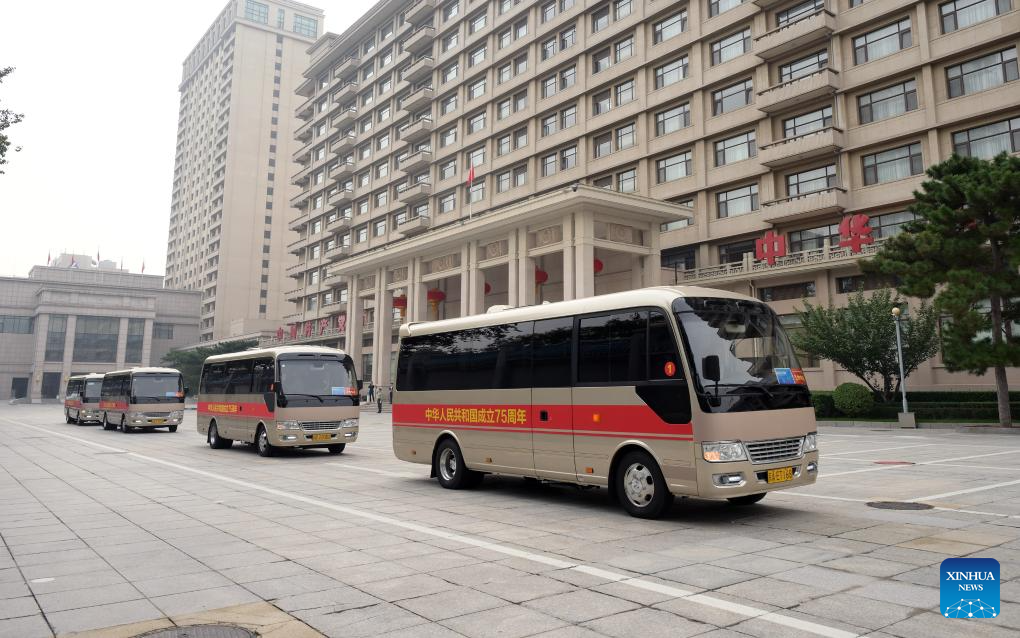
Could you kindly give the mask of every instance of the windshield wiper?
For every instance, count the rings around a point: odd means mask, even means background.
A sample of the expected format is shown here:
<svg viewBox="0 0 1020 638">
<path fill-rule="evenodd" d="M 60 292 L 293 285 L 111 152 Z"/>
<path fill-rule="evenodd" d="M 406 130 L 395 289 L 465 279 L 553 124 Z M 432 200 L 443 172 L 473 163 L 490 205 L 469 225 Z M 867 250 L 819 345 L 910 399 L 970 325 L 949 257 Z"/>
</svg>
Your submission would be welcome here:
<svg viewBox="0 0 1020 638">
<path fill-rule="evenodd" d="M 300 393 L 294 393 L 284 392 L 283 395 L 284 397 L 299 396 L 312 397 L 318 399 L 320 403 L 324 403 L 323 398 L 319 396 L 314 394 Z"/>
</svg>

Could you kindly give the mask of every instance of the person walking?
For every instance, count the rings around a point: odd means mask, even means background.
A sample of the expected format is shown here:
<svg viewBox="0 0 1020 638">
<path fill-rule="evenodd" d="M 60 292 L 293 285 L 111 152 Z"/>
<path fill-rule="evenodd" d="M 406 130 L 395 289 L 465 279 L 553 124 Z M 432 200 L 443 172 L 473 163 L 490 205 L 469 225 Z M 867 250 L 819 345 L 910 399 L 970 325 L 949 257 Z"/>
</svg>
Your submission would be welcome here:
<svg viewBox="0 0 1020 638">
<path fill-rule="evenodd" d="M 375 388 L 374 384 L 370 382 L 369 386 L 368 387 L 368 393 L 367 398 L 370 403 L 374 401 Z"/>
</svg>

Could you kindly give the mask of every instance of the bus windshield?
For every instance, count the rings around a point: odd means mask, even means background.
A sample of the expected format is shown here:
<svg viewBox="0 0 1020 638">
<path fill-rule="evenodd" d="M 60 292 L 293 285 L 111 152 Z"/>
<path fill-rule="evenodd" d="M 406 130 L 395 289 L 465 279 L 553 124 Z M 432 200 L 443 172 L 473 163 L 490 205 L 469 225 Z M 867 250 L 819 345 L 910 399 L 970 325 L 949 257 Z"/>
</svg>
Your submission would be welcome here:
<svg viewBox="0 0 1020 638">
<path fill-rule="evenodd" d="M 681 298 L 674 301 L 673 309 L 682 328 L 691 354 L 691 362 L 703 392 L 716 397 L 743 397 L 751 394 L 754 400 L 708 402 L 714 411 L 738 411 L 798 407 L 807 404 L 805 382 L 794 351 L 774 312 L 764 304 L 746 300 L 714 298 Z M 718 357 L 718 382 L 705 377 L 706 359 Z"/>
<path fill-rule="evenodd" d="M 92 400 L 99 399 L 102 382 L 101 378 L 94 380 L 90 380 L 86 381 L 85 386 L 84 398 L 87 400 Z"/>
<path fill-rule="evenodd" d="M 168 374 L 139 374 L 133 377 L 132 386 L 132 395 L 137 403 L 183 402 L 183 383 L 180 375 Z"/>
<path fill-rule="evenodd" d="M 288 396 L 297 396 L 304 395 L 317 397 L 341 396 L 346 398 L 354 393 L 355 378 L 354 371 L 349 367 L 349 363 L 335 358 L 309 358 L 293 359 L 287 358 L 279 361 L 281 391 Z"/>
</svg>

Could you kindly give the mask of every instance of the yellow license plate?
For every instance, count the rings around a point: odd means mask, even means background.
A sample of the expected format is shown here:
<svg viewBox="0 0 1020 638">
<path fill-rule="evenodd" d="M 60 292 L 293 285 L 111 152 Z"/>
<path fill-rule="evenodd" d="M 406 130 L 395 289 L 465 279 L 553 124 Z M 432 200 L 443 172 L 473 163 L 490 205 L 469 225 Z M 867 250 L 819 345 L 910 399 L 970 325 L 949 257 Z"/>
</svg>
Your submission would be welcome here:
<svg viewBox="0 0 1020 638">
<path fill-rule="evenodd" d="M 158 418 L 160 419 L 151 419 L 150 422 L 157 425 L 164 424 L 166 420 L 164 419 Z"/>
<path fill-rule="evenodd" d="M 771 469 L 767 471 L 767 483 L 775 483 L 789 481 L 793 479 L 793 467 Z"/>
<path fill-rule="evenodd" d="M 312 434 L 312 440 L 317 441 L 330 440 L 333 436 L 330 434 Z"/>
</svg>

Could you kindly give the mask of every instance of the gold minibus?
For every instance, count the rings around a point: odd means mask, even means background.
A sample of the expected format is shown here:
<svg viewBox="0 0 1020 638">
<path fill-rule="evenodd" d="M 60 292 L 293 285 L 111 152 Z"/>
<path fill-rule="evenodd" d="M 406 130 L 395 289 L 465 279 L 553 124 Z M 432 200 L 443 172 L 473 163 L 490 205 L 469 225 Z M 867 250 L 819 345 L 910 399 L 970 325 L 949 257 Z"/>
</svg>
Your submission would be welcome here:
<svg viewBox="0 0 1020 638">
<path fill-rule="evenodd" d="M 106 373 L 102 382 L 99 407 L 102 411 L 102 421 L 104 429 L 118 429 L 126 434 L 137 428 L 167 427 L 170 432 L 175 432 L 182 421 L 186 389 L 183 384 L 182 374 L 177 369 L 156 367 L 139 367 Z"/>
<path fill-rule="evenodd" d="M 398 459 L 429 465 L 443 488 L 472 487 L 487 472 L 606 487 L 631 515 L 649 519 L 665 514 L 675 495 L 727 500 L 737 505 L 755 504 L 769 491 L 814 483 L 817 473 L 816 425 L 803 372 L 776 315 L 765 304 L 745 295 L 703 288 L 679 286 L 650 288 L 434 322 L 404 324 L 401 328 L 393 411 L 393 448 Z"/>
<path fill-rule="evenodd" d="M 101 422 L 102 412 L 99 408 L 100 391 L 104 375 L 99 373 L 74 375 L 69 377 L 66 386 L 64 401 L 66 422 L 81 425 L 87 422 Z"/>
<path fill-rule="evenodd" d="M 235 440 L 254 444 L 260 456 L 272 456 L 278 447 L 324 447 L 334 454 L 341 453 L 347 444 L 356 441 L 359 429 L 359 388 L 352 359 L 342 351 L 323 347 L 282 346 L 207 357 L 203 365 L 198 402 L 198 431 L 213 449 L 229 448 Z"/>
</svg>

